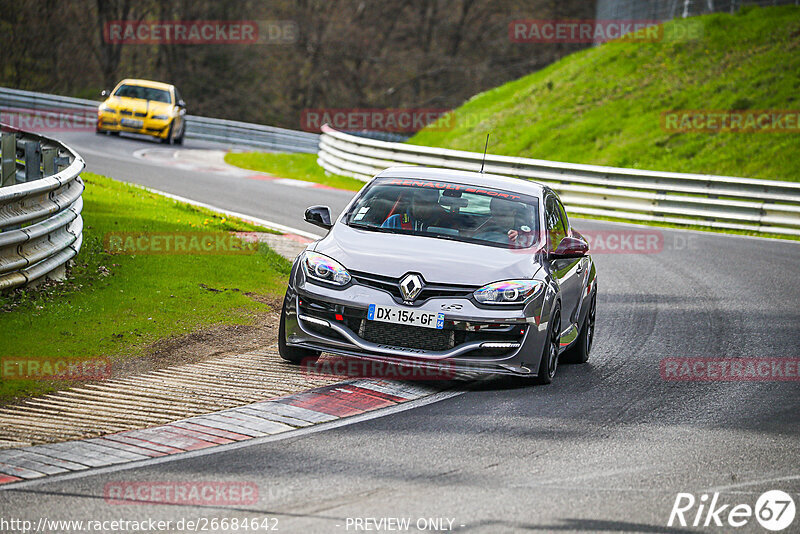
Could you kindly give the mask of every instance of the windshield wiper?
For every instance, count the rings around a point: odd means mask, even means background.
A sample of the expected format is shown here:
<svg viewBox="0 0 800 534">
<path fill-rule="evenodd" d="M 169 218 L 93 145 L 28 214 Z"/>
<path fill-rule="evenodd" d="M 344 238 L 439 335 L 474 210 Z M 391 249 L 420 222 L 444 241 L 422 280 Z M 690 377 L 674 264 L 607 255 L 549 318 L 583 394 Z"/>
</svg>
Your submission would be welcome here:
<svg viewBox="0 0 800 534">
<path fill-rule="evenodd" d="M 369 230 L 386 233 L 408 235 L 420 237 L 426 237 L 456 241 L 462 241 L 462 239 L 458 237 L 446 234 L 440 234 L 423 231 L 416 232 L 395 228 L 375 226 L 355 223 L 350 223 L 348 226 L 359 229 Z"/>
<path fill-rule="evenodd" d="M 406 234 L 409 232 L 397 231 L 402 229 L 383 227 L 364 224 L 354 223 L 347 223 L 352 228 L 374 231 L 388 233 L 393 233 L 397 234 L 401 233 Z"/>
</svg>

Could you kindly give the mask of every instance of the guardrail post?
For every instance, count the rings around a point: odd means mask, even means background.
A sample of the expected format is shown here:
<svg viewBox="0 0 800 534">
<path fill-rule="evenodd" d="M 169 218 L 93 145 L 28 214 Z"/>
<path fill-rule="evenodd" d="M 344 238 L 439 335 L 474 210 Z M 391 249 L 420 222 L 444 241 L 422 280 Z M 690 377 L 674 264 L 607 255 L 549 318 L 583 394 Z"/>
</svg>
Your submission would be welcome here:
<svg viewBox="0 0 800 534">
<path fill-rule="evenodd" d="M 41 167 L 41 145 L 36 141 L 24 141 L 25 167 L 24 182 L 30 182 L 42 178 Z"/>
<path fill-rule="evenodd" d="M 2 133 L 0 139 L 0 152 L 1 156 L 0 169 L 0 187 L 14 184 L 16 171 L 16 134 L 12 133 Z"/>
<path fill-rule="evenodd" d="M 51 176 L 57 173 L 59 171 L 56 168 L 57 148 L 53 147 L 49 147 L 45 148 L 43 147 L 41 151 L 42 155 L 42 162 L 43 176 L 46 177 Z"/>
</svg>

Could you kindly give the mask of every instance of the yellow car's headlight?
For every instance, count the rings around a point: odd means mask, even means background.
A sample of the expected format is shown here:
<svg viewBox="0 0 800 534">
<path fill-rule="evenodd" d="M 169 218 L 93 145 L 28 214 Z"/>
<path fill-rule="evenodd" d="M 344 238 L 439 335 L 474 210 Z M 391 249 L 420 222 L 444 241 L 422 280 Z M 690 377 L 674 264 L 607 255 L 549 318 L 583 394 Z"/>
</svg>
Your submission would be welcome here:
<svg viewBox="0 0 800 534">
<path fill-rule="evenodd" d="M 170 118 L 166 115 L 153 115 L 151 118 L 155 120 L 167 120 Z"/>
<path fill-rule="evenodd" d="M 113 112 L 117 111 L 112 107 L 105 103 L 104 103 L 99 106 L 98 111 L 103 112 L 115 113 Z"/>
</svg>

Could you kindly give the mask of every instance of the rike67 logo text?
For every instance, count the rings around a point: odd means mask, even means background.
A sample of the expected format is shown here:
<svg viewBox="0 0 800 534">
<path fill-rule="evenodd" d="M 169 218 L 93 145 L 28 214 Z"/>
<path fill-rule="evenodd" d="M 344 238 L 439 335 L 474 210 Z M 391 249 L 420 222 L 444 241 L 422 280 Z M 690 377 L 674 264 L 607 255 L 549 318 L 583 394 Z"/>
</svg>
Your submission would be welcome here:
<svg viewBox="0 0 800 534">
<path fill-rule="evenodd" d="M 720 498 L 720 494 L 716 492 L 711 495 L 704 493 L 698 499 L 692 493 L 679 493 L 674 502 L 667 526 L 678 526 L 739 528 L 748 524 L 754 517 L 763 528 L 772 531 L 780 531 L 785 529 L 793 523 L 796 511 L 794 500 L 788 493 L 778 490 L 771 490 L 760 495 L 753 506 L 746 503 L 732 504 Z"/>
</svg>

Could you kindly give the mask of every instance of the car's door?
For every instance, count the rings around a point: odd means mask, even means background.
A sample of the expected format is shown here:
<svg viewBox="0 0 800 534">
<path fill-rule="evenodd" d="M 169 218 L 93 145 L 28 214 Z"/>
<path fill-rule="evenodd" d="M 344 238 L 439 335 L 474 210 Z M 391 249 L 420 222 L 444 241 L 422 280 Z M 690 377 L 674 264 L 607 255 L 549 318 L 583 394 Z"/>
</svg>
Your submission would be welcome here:
<svg viewBox="0 0 800 534">
<path fill-rule="evenodd" d="M 577 321 L 576 316 L 581 289 L 583 258 L 570 258 L 568 259 L 550 259 L 550 265 L 553 275 L 559 283 L 561 294 L 561 332 L 565 332 L 571 326 L 575 326 Z M 548 252 L 554 252 L 561 240 L 569 234 L 569 225 L 564 208 L 554 194 L 548 194 L 545 200 L 545 213 L 547 229 Z M 577 328 L 574 332 L 566 332 L 562 342 L 570 342 L 572 337 L 577 333 Z"/>
</svg>

